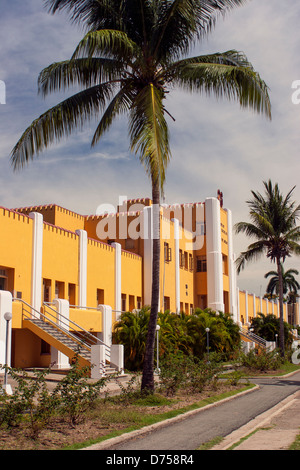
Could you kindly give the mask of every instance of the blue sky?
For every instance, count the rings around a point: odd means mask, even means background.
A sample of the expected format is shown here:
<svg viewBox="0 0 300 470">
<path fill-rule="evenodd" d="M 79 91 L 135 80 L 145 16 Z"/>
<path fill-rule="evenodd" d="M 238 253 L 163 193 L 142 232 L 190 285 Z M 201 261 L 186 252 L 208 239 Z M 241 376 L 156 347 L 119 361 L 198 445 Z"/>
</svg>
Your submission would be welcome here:
<svg viewBox="0 0 300 470">
<path fill-rule="evenodd" d="M 300 106 L 292 103 L 292 82 L 300 79 L 299 29 L 300 4 L 294 0 L 249 0 L 245 6 L 233 10 L 219 20 L 211 35 L 200 45 L 196 47 L 195 54 L 217 52 L 233 49 L 243 51 L 270 88 L 273 118 L 271 122 L 251 111 L 240 110 L 238 104 L 176 91 L 169 96 L 168 109 L 177 121 L 170 121 L 172 158 L 168 169 L 164 200 L 168 203 L 204 201 L 205 197 L 216 196 L 218 188 L 224 192 L 224 205 L 232 210 L 234 222 L 247 219 L 247 207 L 245 202 L 250 196 L 251 189 L 262 191 L 262 181 L 271 178 L 285 193 L 295 185 L 294 198 L 300 202 L 299 170 L 300 166 L 298 155 L 300 145 Z M 95 126 L 88 126 L 50 148 L 21 172 L 14 173 L 10 165 L 9 154 L 22 133 L 31 122 L 51 106 L 61 100 L 63 95 L 53 95 L 44 99 L 37 94 L 37 80 L 39 72 L 52 62 L 68 59 L 83 35 L 83 31 L 71 24 L 64 14 L 53 15 L 47 13 L 42 0 L 1 0 L 0 31 L 0 79 L 6 83 L 6 105 L 0 105 L 0 205 L 10 208 L 39 204 L 55 203 L 83 214 L 93 214 L 101 203 L 117 204 L 120 194 L 130 198 L 151 196 L 151 185 L 138 159 L 129 154 L 126 123 L 120 119 L 96 148 L 89 147 Z M 267 262 L 249 265 L 238 279 L 239 287 L 259 294 L 265 291 L 264 273 L 274 267 Z M 234 236 L 235 253 L 245 249 L 249 241 L 241 236 Z M 286 265 L 300 269 L 299 259 L 291 258 Z"/>
</svg>

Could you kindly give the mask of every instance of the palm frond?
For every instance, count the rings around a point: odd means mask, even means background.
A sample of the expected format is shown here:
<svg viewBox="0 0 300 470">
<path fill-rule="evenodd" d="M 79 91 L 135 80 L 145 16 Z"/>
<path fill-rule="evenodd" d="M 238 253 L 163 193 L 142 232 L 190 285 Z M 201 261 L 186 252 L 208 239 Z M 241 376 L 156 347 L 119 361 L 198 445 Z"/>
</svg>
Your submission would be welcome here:
<svg viewBox="0 0 300 470">
<path fill-rule="evenodd" d="M 102 117 L 98 125 L 93 137 L 92 142 L 92 146 L 96 145 L 104 133 L 108 130 L 116 116 L 129 111 L 133 99 L 130 84 L 127 84 L 121 88 L 109 104 Z"/>
<path fill-rule="evenodd" d="M 246 263 L 250 261 L 254 261 L 261 257 L 261 256 L 264 252 L 266 248 L 264 242 L 258 241 L 248 246 L 248 247 L 247 251 L 242 252 L 236 260 L 237 271 L 238 275 L 245 267 Z"/>
<path fill-rule="evenodd" d="M 11 153 L 11 161 L 14 169 L 22 168 L 27 163 L 53 142 L 71 134 L 74 129 L 82 127 L 85 122 L 90 119 L 104 107 L 108 99 L 111 98 L 114 88 L 109 82 L 105 84 L 99 85 L 80 92 L 65 100 L 47 111 L 34 121 L 25 131 Z"/>
<path fill-rule="evenodd" d="M 67 12 L 69 15 L 72 22 L 85 25 L 85 27 L 89 29 L 92 27 L 96 29 L 103 27 L 110 27 L 122 24 L 122 16 L 119 14 L 122 12 L 120 0 L 46 0 L 44 2 L 50 13 L 54 14 L 58 12 Z"/>
<path fill-rule="evenodd" d="M 131 144 L 131 150 L 140 156 L 141 161 L 145 166 L 147 171 L 162 187 L 165 179 L 165 173 L 168 162 L 170 158 L 169 135 L 168 127 L 164 116 L 163 95 L 161 91 L 151 84 L 144 87 L 138 94 L 133 103 L 130 113 L 129 132 Z"/>
<path fill-rule="evenodd" d="M 260 226 L 255 226 L 257 225 L 247 222 L 239 222 L 235 224 L 234 229 L 236 233 L 237 234 L 241 233 L 245 233 L 247 236 L 252 237 L 258 239 L 262 239 L 266 238 L 266 231 L 262 230 Z"/>
<path fill-rule="evenodd" d="M 126 63 L 131 63 L 133 57 L 135 57 L 138 53 L 139 49 L 136 43 L 131 40 L 125 32 L 114 30 L 103 29 L 98 31 L 92 31 L 86 34 L 84 38 L 80 42 L 74 52 L 72 59 L 80 57 L 90 57 L 97 56 L 121 60 L 123 64 L 123 68 Z"/>
<path fill-rule="evenodd" d="M 104 58 L 80 58 L 51 64 L 40 73 L 38 80 L 38 90 L 44 97 L 51 92 L 65 90 L 72 86 L 79 86 L 90 87 L 103 82 L 120 79 L 123 69 L 123 65 L 116 60 Z"/>
<path fill-rule="evenodd" d="M 217 18 L 219 14 L 224 14 L 230 9 L 242 5 L 245 0 L 205 0 L 165 0 L 163 1 L 153 2 L 156 6 L 157 19 L 152 38 L 154 56 L 160 58 L 177 57 L 181 54 L 186 54 L 197 39 L 201 38 L 209 32 L 215 24 Z"/>
<path fill-rule="evenodd" d="M 256 112 L 265 114 L 271 120 L 271 105 L 267 86 L 249 62 L 244 54 L 236 51 L 228 51 L 226 52 L 205 56 L 192 58 L 180 61 L 170 67 L 170 73 L 173 73 L 173 78 L 174 82 L 187 91 L 194 92 L 204 92 L 208 95 L 214 94 L 218 98 L 222 97 L 232 100 L 238 100 L 242 108 L 253 108 Z"/>
</svg>

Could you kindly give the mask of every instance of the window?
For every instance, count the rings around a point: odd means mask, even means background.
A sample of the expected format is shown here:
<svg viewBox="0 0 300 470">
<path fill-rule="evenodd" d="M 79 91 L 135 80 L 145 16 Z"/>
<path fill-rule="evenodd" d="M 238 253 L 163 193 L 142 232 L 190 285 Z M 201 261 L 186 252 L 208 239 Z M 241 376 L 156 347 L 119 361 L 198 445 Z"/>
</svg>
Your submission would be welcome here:
<svg viewBox="0 0 300 470">
<path fill-rule="evenodd" d="M 104 289 L 97 289 L 97 306 L 100 305 L 104 305 Z"/>
<path fill-rule="evenodd" d="M 51 352 L 51 348 L 50 343 L 49 345 L 46 341 L 42 340 L 41 341 L 41 355 L 50 354 Z"/>
<path fill-rule="evenodd" d="M 207 266 L 206 257 L 204 256 L 198 256 L 197 259 L 197 272 L 207 272 Z"/>
<path fill-rule="evenodd" d="M 179 263 L 181 268 L 185 267 L 184 266 L 184 258 L 182 250 L 180 248 L 179 253 Z"/>
<path fill-rule="evenodd" d="M 164 258 L 165 262 L 170 262 L 172 259 L 172 255 L 171 248 L 170 248 L 168 243 L 165 242 L 164 245 Z"/>
<path fill-rule="evenodd" d="M 188 265 L 189 261 L 188 254 L 187 252 L 183 252 L 180 248 L 179 253 L 179 259 L 180 267 L 183 268 L 188 269 Z"/>
<path fill-rule="evenodd" d="M 135 296 L 131 295 L 129 295 L 129 311 L 132 312 L 135 308 Z"/>
<path fill-rule="evenodd" d="M 43 279 L 43 302 L 51 302 L 51 280 L 49 279 Z"/>
<path fill-rule="evenodd" d="M 2 269 L 1 267 L 0 272 L 0 290 L 6 290 L 7 288 L 7 273 L 6 269 Z"/>
<path fill-rule="evenodd" d="M 2 277 L 0 277 L 0 290 L 6 290 L 6 278 Z"/>
<path fill-rule="evenodd" d="M 164 300 L 164 311 L 169 310 L 170 310 L 170 297 L 166 297 L 165 295 Z"/>
<path fill-rule="evenodd" d="M 194 270 L 194 259 L 192 255 L 193 254 L 189 254 L 189 270 L 192 271 Z"/>
<path fill-rule="evenodd" d="M 123 313 L 124 312 L 126 311 L 126 294 L 122 294 L 121 299 L 121 305 L 122 303 L 121 307 Z"/>
<path fill-rule="evenodd" d="M 71 305 L 75 305 L 76 303 L 76 288 L 75 284 L 69 283 L 68 286 L 68 296 L 69 304 Z"/>
<path fill-rule="evenodd" d="M 188 253 L 186 252 L 184 252 L 184 268 L 187 269 L 188 269 Z"/>
<path fill-rule="evenodd" d="M 55 298 L 62 299 L 66 298 L 65 297 L 65 292 L 64 294 L 65 288 L 65 283 L 60 281 L 56 281 L 55 284 Z"/>
</svg>

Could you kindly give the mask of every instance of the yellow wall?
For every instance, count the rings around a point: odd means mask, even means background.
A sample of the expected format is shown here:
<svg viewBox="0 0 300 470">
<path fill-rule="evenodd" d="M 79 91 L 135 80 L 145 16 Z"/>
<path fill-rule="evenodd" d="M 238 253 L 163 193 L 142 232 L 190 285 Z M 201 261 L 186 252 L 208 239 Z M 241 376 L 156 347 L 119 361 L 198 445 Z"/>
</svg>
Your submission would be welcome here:
<svg viewBox="0 0 300 470">
<path fill-rule="evenodd" d="M 88 274 L 87 281 L 87 305 L 91 307 L 97 307 L 98 302 L 97 299 L 97 289 L 101 289 L 104 290 L 104 304 L 111 305 L 114 309 L 114 273 L 115 251 L 112 247 L 104 243 L 98 242 L 94 240 L 88 239 L 87 252 L 87 270 Z"/>
<path fill-rule="evenodd" d="M 125 251 L 121 251 L 121 289 L 123 297 L 124 302 L 127 310 L 132 310 L 138 308 L 137 300 L 138 298 L 142 300 L 142 258 L 138 255 Z M 125 307 L 123 305 L 122 309 Z"/>
<path fill-rule="evenodd" d="M 0 251 L 1 255 L 0 260 L 0 268 L 9 268 L 9 276 L 7 288 L 15 297 L 19 291 L 24 299 L 31 300 L 31 269 L 32 247 L 32 234 L 33 226 L 32 221 L 29 217 L 21 215 L 0 207 Z"/>
<path fill-rule="evenodd" d="M 68 300 L 68 288 L 69 284 L 75 284 L 77 293 L 76 298 L 76 305 L 78 300 L 78 250 L 79 238 L 75 233 L 44 223 L 43 240 L 43 264 L 42 275 L 43 279 L 51 280 L 51 285 L 50 302 L 55 298 L 55 292 L 56 282 L 61 283 L 56 285 L 63 288 L 59 290 L 59 298 L 66 299 Z"/>
<path fill-rule="evenodd" d="M 33 206 L 21 208 L 16 209 L 18 212 L 29 215 L 30 212 L 37 212 L 42 214 L 44 221 L 51 224 L 74 232 L 77 230 L 84 229 L 85 217 L 81 215 L 57 205 L 53 204 L 49 205 L 41 206 Z"/>
<path fill-rule="evenodd" d="M 268 301 L 267 303 L 266 299 L 262 298 L 262 306 L 260 303 L 260 298 L 255 296 L 255 304 L 254 303 L 252 294 L 248 293 L 248 323 L 251 323 L 252 319 L 259 313 L 263 313 L 265 315 L 272 314 L 272 305 L 273 307 L 274 316 L 279 317 L 279 309 L 276 302 Z M 238 320 L 243 324 L 247 323 L 246 322 L 246 295 L 245 291 L 239 291 L 239 316 Z M 284 303 L 284 321 L 288 321 L 287 314 L 287 305 L 288 304 Z M 254 304 L 256 309 L 254 311 Z"/>
</svg>

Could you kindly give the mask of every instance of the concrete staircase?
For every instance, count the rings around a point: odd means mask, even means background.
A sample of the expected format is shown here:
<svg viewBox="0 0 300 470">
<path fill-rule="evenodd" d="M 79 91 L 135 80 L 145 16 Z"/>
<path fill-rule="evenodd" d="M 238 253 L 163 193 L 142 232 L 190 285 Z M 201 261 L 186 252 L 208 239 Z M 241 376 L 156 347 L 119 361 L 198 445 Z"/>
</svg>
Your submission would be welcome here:
<svg viewBox="0 0 300 470">
<path fill-rule="evenodd" d="M 89 332 L 80 327 L 69 319 L 65 318 L 59 314 L 56 310 L 49 306 L 44 306 L 43 313 L 37 311 L 24 301 L 22 301 L 23 326 L 31 331 L 46 342 L 64 354 L 72 360 L 77 355 L 80 367 L 91 366 L 91 354 L 92 346 L 102 344 L 105 348 L 105 364 L 103 364 L 103 369 L 104 375 L 110 375 L 116 373 L 116 369 L 110 366 L 110 347 Z"/>
<path fill-rule="evenodd" d="M 259 347 L 265 349 L 267 348 L 267 341 L 259 336 L 253 333 L 249 330 L 245 328 L 241 327 L 240 328 L 240 334 L 243 341 L 252 342 L 253 342 Z"/>
</svg>

